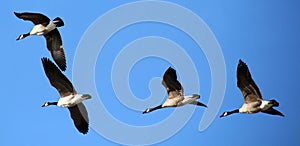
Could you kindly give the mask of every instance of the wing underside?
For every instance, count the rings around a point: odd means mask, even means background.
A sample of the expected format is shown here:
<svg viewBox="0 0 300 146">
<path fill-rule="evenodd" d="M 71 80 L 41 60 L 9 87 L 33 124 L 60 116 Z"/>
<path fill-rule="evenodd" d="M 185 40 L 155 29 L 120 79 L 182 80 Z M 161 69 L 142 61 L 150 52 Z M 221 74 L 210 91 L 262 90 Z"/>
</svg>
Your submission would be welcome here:
<svg viewBox="0 0 300 146">
<path fill-rule="evenodd" d="M 247 66 L 243 61 L 239 60 L 239 63 L 237 69 L 237 85 L 238 87 L 241 91 L 244 97 L 245 102 L 248 102 L 260 100 L 262 99 L 262 96 L 260 91 L 258 87 L 252 78 L 249 70 Z"/>
<path fill-rule="evenodd" d="M 58 91 L 61 97 L 63 97 L 67 96 L 71 94 L 76 94 L 76 92 L 72 84 L 68 79 L 57 67 L 54 63 L 47 58 L 42 58 L 42 61 L 45 73 L 49 80 L 52 86 L 56 88 Z"/>
</svg>

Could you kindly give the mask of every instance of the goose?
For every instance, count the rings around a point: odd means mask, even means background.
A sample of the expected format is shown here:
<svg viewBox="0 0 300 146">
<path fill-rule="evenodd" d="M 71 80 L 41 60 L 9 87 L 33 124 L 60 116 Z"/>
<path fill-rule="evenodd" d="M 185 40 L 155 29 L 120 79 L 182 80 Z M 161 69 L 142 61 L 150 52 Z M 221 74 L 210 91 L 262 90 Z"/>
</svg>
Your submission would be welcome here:
<svg viewBox="0 0 300 146">
<path fill-rule="evenodd" d="M 241 92 L 242 92 L 244 99 L 244 103 L 241 108 L 230 111 L 225 112 L 219 117 L 224 117 L 234 113 L 241 113 L 252 114 L 256 113 L 261 112 L 268 114 L 281 116 L 284 117 L 284 115 L 280 112 L 273 108 L 274 107 L 278 107 L 279 103 L 275 100 L 274 99 L 270 100 L 263 100 L 262 95 L 258 87 L 252 78 L 249 70 L 247 65 L 240 59 L 238 63 L 237 70 L 237 85 Z"/>
<path fill-rule="evenodd" d="M 42 14 L 38 13 L 34 13 L 28 12 L 20 13 L 14 12 L 15 16 L 19 18 L 19 19 L 28 20 L 34 23 L 34 27 L 33 28 L 30 32 L 23 34 L 20 35 L 17 39 L 17 40 L 21 40 L 31 35 L 42 35 L 45 37 L 47 45 L 48 50 L 50 51 L 51 55 L 56 63 L 62 71 L 66 71 L 66 62 L 65 55 L 62 43 L 62 39 L 60 34 L 57 28 L 58 27 L 64 26 L 64 22 L 61 18 L 57 17 L 52 21 L 46 16 Z"/>
<path fill-rule="evenodd" d="M 79 132 L 86 134 L 88 131 L 89 120 L 87 111 L 82 101 L 91 98 L 91 95 L 87 94 L 77 94 L 77 93 L 72 84 L 62 72 L 58 69 L 54 63 L 47 58 L 46 59 L 45 57 L 41 59 L 45 73 L 51 84 L 58 91 L 60 95 L 60 98 L 58 102 L 45 102 L 42 106 L 42 107 L 46 107 L 52 105 L 54 105 L 59 106 L 64 108 L 68 108 L 72 119 L 75 125 Z"/>
<path fill-rule="evenodd" d="M 167 100 L 162 104 L 152 108 L 147 108 L 142 114 L 149 113 L 155 110 L 164 108 L 169 107 L 177 107 L 182 106 L 187 104 L 191 104 L 199 106 L 207 107 L 206 105 L 196 100 L 200 98 L 200 95 L 196 94 L 193 94 L 188 96 L 184 96 L 184 90 L 181 84 L 177 79 L 176 70 L 170 67 L 165 71 L 165 72 L 163 76 L 162 85 L 166 88 L 168 95 Z"/>
</svg>

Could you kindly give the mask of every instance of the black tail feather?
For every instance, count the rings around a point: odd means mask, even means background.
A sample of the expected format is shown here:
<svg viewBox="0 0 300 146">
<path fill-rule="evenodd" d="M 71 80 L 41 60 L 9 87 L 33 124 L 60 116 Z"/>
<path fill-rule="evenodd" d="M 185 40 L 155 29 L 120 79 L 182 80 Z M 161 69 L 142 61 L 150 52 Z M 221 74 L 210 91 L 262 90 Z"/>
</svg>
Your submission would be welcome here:
<svg viewBox="0 0 300 146">
<path fill-rule="evenodd" d="M 64 26 L 64 22 L 63 21 L 60 17 L 57 17 L 53 20 L 56 25 L 56 27 L 60 27 Z"/>
</svg>

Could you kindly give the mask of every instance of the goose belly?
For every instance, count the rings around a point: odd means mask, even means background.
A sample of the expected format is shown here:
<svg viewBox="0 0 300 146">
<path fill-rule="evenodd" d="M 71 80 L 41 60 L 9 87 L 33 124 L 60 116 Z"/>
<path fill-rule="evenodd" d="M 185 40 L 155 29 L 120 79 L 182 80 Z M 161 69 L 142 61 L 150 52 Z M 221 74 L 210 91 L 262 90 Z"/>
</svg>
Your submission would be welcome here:
<svg viewBox="0 0 300 146">
<path fill-rule="evenodd" d="M 188 104 L 190 104 L 196 101 L 199 97 L 197 96 L 184 96 L 183 100 L 180 102 L 179 102 L 178 106 L 182 106 Z"/>
<path fill-rule="evenodd" d="M 179 101 L 176 99 L 168 99 L 163 103 L 162 107 L 176 107 L 177 106 Z"/>
<path fill-rule="evenodd" d="M 81 95 L 71 95 L 64 97 L 60 98 L 57 105 L 61 107 L 71 107 L 76 105 L 84 100 L 85 99 L 81 98 Z"/>
<path fill-rule="evenodd" d="M 259 112 L 261 110 L 260 107 L 260 102 L 254 102 L 250 103 L 244 104 L 243 105 L 239 110 L 239 112 L 243 113 L 247 113 L 250 114 Z"/>
<path fill-rule="evenodd" d="M 41 35 L 45 34 L 46 30 L 46 27 L 40 24 L 36 25 L 35 25 L 31 31 L 30 34 L 33 35 Z"/>
</svg>

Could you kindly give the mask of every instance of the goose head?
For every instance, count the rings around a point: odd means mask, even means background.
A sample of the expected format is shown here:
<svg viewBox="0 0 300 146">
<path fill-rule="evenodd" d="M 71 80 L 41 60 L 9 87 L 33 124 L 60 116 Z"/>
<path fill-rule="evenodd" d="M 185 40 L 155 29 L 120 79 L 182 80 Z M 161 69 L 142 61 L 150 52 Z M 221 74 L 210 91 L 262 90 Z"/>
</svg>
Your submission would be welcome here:
<svg viewBox="0 0 300 146">
<path fill-rule="evenodd" d="M 20 40 L 25 38 L 23 34 L 19 35 L 19 37 L 15 40 Z"/>
<path fill-rule="evenodd" d="M 162 108 L 166 108 L 162 105 L 158 105 L 158 106 L 151 108 L 147 108 L 143 113 L 143 114 L 151 112 L 155 110 L 161 109 Z"/>
<path fill-rule="evenodd" d="M 151 110 L 152 109 L 148 108 L 143 112 L 143 114 L 151 112 Z"/>
<path fill-rule="evenodd" d="M 42 106 L 42 107 L 46 107 L 50 105 L 57 105 L 58 102 L 45 102 Z"/>
<path fill-rule="evenodd" d="M 43 107 L 49 106 L 49 102 L 45 102 L 42 106 Z"/>
<path fill-rule="evenodd" d="M 238 109 L 231 111 L 225 111 L 221 116 L 220 114 L 220 118 L 223 117 L 225 117 L 234 113 L 239 113 L 240 110 Z"/>
<path fill-rule="evenodd" d="M 19 35 L 19 37 L 15 40 L 21 40 L 30 35 L 30 33 L 25 33 L 27 34 L 23 34 Z"/>
<path fill-rule="evenodd" d="M 229 115 L 231 115 L 227 113 L 229 112 L 225 112 L 221 115 L 220 116 L 220 117 L 224 117 Z"/>
</svg>

